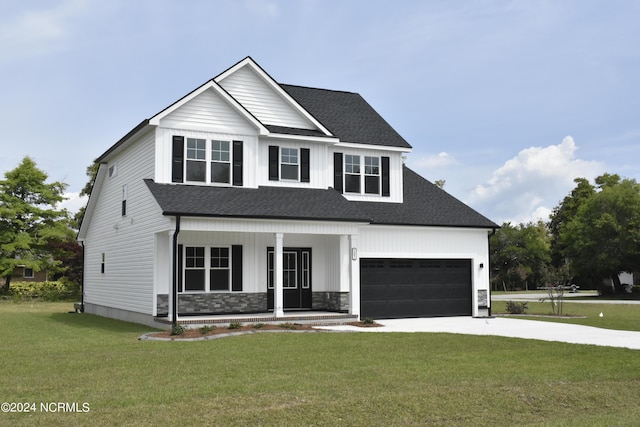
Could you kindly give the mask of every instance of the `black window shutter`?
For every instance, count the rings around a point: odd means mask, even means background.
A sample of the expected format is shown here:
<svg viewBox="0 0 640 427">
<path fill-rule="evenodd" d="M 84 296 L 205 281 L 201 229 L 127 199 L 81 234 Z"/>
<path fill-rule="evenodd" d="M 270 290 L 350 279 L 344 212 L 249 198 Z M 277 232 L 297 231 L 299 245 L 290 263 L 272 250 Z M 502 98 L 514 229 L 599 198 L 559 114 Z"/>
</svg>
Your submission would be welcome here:
<svg viewBox="0 0 640 427">
<path fill-rule="evenodd" d="M 390 197 L 390 175 L 389 171 L 390 165 L 390 157 L 381 157 L 382 171 L 382 196 L 386 197 Z"/>
<path fill-rule="evenodd" d="M 177 270 L 178 278 L 177 282 L 178 286 L 178 292 L 182 292 L 183 290 L 183 245 L 178 245 L 177 264 Z"/>
<path fill-rule="evenodd" d="M 184 166 L 183 168 L 184 158 L 184 136 L 173 135 L 172 152 L 172 182 L 177 183 L 183 183 L 183 174 Z"/>
<path fill-rule="evenodd" d="M 343 153 L 334 153 L 334 189 L 342 193 L 343 191 Z"/>
<path fill-rule="evenodd" d="M 300 148 L 300 172 L 301 176 L 300 178 L 301 182 L 305 182 L 306 183 L 310 182 L 310 150 L 305 148 Z"/>
<path fill-rule="evenodd" d="M 242 275 L 242 271 L 243 261 L 242 259 L 243 249 L 242 245 L 232 245 L 232 291 L 243 291 Z"/>
<path fill-rule="evenodd" d="M 279 181 L 279 146 L 269 146 L 269 180 Z"/>
<path fill-rule="evenodd" d="M 243 186 L 243 141 L 233 141 L 233 157 L 232 180 L 232 184 L 235 186 Z"/>
</svg>

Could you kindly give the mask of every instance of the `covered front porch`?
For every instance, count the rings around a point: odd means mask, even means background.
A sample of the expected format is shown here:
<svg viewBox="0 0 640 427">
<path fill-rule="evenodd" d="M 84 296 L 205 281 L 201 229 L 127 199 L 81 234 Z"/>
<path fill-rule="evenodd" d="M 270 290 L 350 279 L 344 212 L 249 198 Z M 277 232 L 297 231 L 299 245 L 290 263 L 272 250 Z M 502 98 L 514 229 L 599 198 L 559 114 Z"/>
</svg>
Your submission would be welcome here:
<svg viewBox="0 0 640 427">
<path fill-rule="evenodd" d="M 160 322 L 194 325 L 241 323 L 345 323 L 359 319 L 360 308 L 358 242 L 359 224 L 352 222 L 331 222 L 186 218 L 176 217 L 174 230 L 156 234 L 156 250 L 158 254 L 154 316 Z"/>
</svg>

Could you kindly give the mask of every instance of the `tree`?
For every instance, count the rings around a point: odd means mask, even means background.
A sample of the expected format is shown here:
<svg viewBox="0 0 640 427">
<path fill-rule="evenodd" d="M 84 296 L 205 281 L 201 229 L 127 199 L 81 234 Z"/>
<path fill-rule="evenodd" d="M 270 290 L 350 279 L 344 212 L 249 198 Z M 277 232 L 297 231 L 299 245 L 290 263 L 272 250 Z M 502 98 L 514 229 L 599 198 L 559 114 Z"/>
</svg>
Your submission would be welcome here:
<svg viewBox="0 0 640 427">
<path fill-rule="evenodd" d="M 81 192 L 80 191 L 80 196 L 90 196 L 92 191 L 100 164 L 95 162 L 86 168 L 86 175 L 89 177 L 89 181 L 85 185 Z M 81 224 L 86 210 L 86 206 L 79 209 L 79 210 L 75 215 L 72 222 L 74 229 L 79 230 Z"/>
<path fill-rule="evenodd" d="M 560 243 L 564 257 L 570 260 L 572 271 L 582 277 L 598 282 L 606 278 L 611 278 L 616 292 L 621 291 L 619 273 L 626 271 L 634 271 L 640 264 L 640 185 L 634 180 L 622 179 L 617 175 L 606 174 L 595 179 L 598 189 L 581 203 L 575 214 L 560 231 Z"/>
<path fill-rule="evenodd" d="M 561 242 L 560 237 L 566 226 L 575 216 L 580 206 L 596 192 L 595 188 L 586 178 L 574 178 L 576 186 L 553 211 L 548 226 L 550 235 L 551 253 L 551 260 L 554 267 L 558 268 L 562 268 L 566 265 L 566 261 L 563 255 L 565 248 Z"/>
<path fill-rule="evenodd" d="M 73 233 L 69 226 L 67 210 L 57 210 L 55 205 L 64 200 L 63 193 L 67 185 L 61 182 L 45 183 L 48 177 L 46 173 L 39 169 L 31 158 L 25 157 L 19 166 L 5 174 L 5 179 L 0 181 L 0 276 L 5 279 L 4 287 L 5 291 L 9 290 L 11 278 L 16 267 L 22 265 L 35 271 L 46 269 L 56 270 L 60 263 L 52 257 L 51 242 L 71 237 Z"/>
<path fill-rule="evenodd" d="M 525 287 L 530 283 L 536 285 L 546 280 L 548 265 L 550 261 L 549 242 L 546 225 L 541 221 L 536 223 L 522 224 L 515 226 L 505 222 L 502 226 L 490 240 L 490 251 L 491 267 L 494 274 L 493 281 L 509 288 Z"/>
</svg>

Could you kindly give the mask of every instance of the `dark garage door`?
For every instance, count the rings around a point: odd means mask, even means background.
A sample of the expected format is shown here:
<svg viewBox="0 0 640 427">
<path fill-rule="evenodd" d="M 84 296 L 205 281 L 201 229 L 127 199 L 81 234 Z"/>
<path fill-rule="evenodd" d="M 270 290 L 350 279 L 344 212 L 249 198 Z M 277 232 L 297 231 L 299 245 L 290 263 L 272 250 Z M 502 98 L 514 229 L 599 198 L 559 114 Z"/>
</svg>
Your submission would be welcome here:
<svg viewBox="0 0 640 427">
<path fill-rule="evenodd" d="M 452 260 L 414 259 L 361 259 L 360 267 L 361 279 L 361 318 L 397 318 L 451 316 L 464 316 L 472 314 L 471 301 L 472 290 L 471 279 L 471 260 L 458 259 Z"/>
</svg>

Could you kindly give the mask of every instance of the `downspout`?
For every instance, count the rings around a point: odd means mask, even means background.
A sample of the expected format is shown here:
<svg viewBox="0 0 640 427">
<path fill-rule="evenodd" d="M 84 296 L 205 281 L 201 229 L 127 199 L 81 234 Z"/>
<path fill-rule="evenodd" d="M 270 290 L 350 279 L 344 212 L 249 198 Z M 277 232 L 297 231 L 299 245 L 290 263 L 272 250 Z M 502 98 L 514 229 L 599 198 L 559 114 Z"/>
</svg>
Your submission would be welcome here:
<svg viewBox="0 0 640 427">
<path fill-rule="evenodd" d="M 81 299 L 80 312 L 83 313 L 84 311 L 84 291 L 85 271 L 86 257 L 84 240 L 81 240 L 82 250 L 82 258 L 81 279 L 81 284 L 80 282 L 81 290 Z"/>
<path fill-rule="evenodd" d="M 173 256 L 172 271 L 173 275 L 172 288 L 172 297 L 171 297 L 173 301 L 172 306 L 172 328 L 177 327 L 177 319 L 178 287 L 178 283 L 177 276 L 179 272 L 177 271 L 178 267 L 178 262 L 177 258 L 178 250 L 178 237 L 180 230 L 180 221 L 181 217 L 178 215 L 176 215 L 176 226 L 173 237 Z"/>
<path fill-rule="evenodd" d="M 491 256 L 490 251 L 490 240 L 496 233 L 497 229 L 493 227 L 492 232 L 488 234 L 488 257 L 487 261 L 489 272 L 489 276 L 488 297 L 487 295 L 488 301 L 488 316 L 491 317 L 491 308 L 492 310 L 491 301 L 491 292 L 492 288 L 491 283 L 491 264 L 490 260 Z"/>
</svg>

